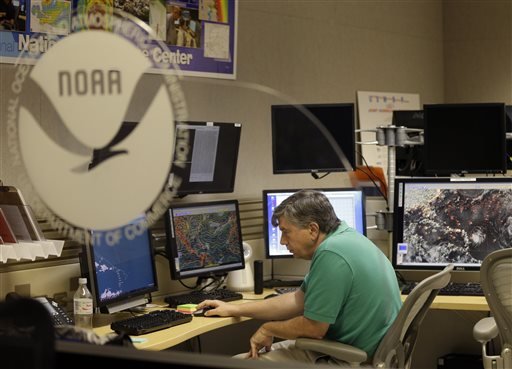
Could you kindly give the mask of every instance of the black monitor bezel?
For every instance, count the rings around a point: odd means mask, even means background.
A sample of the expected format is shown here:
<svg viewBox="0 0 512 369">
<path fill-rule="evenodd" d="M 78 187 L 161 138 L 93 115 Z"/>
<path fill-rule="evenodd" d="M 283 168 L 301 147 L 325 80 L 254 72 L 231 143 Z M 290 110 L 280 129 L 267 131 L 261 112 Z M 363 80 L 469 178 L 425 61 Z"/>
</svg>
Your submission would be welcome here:
<svg viewBox="0 0 512 369">
<path fill-rule="evenodd" d="M 265 255 L 266 259 L 289 259 L 293 258 L 293 254 L 285 255 L 270 255 L 269 238 L 268 225 L 271 220 L 268 215 L 268 205 L 267 196 L 269 193 L 286 192 L 294 193 L 303 189 L 284 189 L 266 189 L 262 191 L 263 213 L 263 228 L 265 247 Z M 348 192 L 357 191 L 361 193 L 362 210 L 362 217 L 363 235 L 367 235 L 366 208 L 366 197 L 364 192 L 362 189 L 354 188 L 309 188 L 306 190 L 313 190 L 325 192 L 341 192 L 346 191 Z"/>
<path fill-rule="evenodd" d="M 195 184 L 185 179 L 190 172 L 190 164 L 187 164 L 184 168 L 174 164 L 176 159 L 173 159 L 173 164 L 170 171 L 181 178 L 181 182 L 177 189 L 176 194 L 177 197 L 183 197 L 187 195 L 196 194 L 221 193 L 229 193 L 234 191 L 238 159 L 241 137 L 242 124 L 234 122 L 194 121 L 183 121 L 181 122 L 176 122 L 176 130 L 178 130 L 178 125 L 203 126 L 212 126 L 220 128 L 217 150 L 231 150 L 232 163 L 229 165 L 218 165 L 217 160 L 215 167 L 214 178 L 212 182 L 198 182 Z M 233 129 L 234 135 L 233 134 L 234 141 L 227 142 L 228 136 L 224 133 L 229 129 Z M 174 158 L 178 157 L 177 151 L 184 149 L 175 145 L 175 151 Z M 192 143 L 189 142 L 189 146 L 188 151 L 192 150 Z M 219 184 L 219 177 L 223 180 Z M 227 181 L 224 178 L 229 177 Z M 172 183 L 170 185 L 172 191 Z"/>
<path fill-rule="evenodd" d="M 166 253 L 168 258 L 171 277 L 174 280 L 180 280 L 198 277 L 214 277 L 225 274 L 231 271 L 245 269 L 245 260 L 243 246 L 242 232 L 239 205 L 238 200 L 232 199 L 228 200 L 225 200 L 198 202 L 178 203 L 172 204 L 168 209 L 164 217 L 166 236 Z M 175 209 L 195 208 L 209 206 L 216 206 L 219 205 L 234 205 L 236 214 L 236 219 L 238 231 L 238 235 L 240 242 L 239 246 L 241 259 L 240 263 L 225 265 L 220 268 L 220 272 L 212 270 L 197 269 L 191 272 L 184 274 L 176 269 L 174 261 L 177 256 L 178 249 L 174 235 L 175 230 L 173 225 L 171 212 Z"/>
<path fill-rule="evenodd" d="M 444 176 L 466 174 L 505 174 L 507 169 L 506 156 L 505 121 L 505 103 L 461 103 L 459 104 L 426 104 L 423 106 L 424 114 L 424 146 L 423 148 L 425 172 L 426 176 Z M 498 123 L 501 127 L 493 127 L 503 132 L 503 137 L 498 146 L 494 146 L 487 152 L 495 152 L 504 154 L 500 159 L 498 153 L 494 159 L 495 168 L 478 168 L 469 166 L 457 168 L 448 167 L 439 163 L 447 162 L 442 160 L 437 160 L 433 163 L 432 155 L 441 151 L 445 155 L 444 149 L 437 144 L 433 142 L 432 123 L 429 117 L 435 110 L 446 109 L 460 109 L 463 108 L 484 108 L 502 110 L 502 119 Z M 485 126 L 481 128 L 486 130 L 491 127 L 487 122 Z M 475 148 L 476 147 L 466 148 L 466 151 L 470 150 L 474 152 Z M 464 154 L 459 152 L 458 154 L 454 153 L 455 156 Z M 446 135 L 450 140 L 450 134 Z"/>
<path fill-rule="evenodd" d="M 403 211 L 398 210 L 399 199 L 401 195 L 401 183 L 465 183 L 470 182 L 491 183 L 495 182 L 512 183 L 512 177 L 484 177 L 464 178 L 442 177 L 425 177 L 421 178 L 401 177 L 399 178 L 395 178 L 395 184 L 393 216 L 393 226 L 391 250 L 391 261 L 395 270 L 405 270 L 428 271 L 442 270 L 449 263 L 434 265 L 401 265 L 397 263 L 398 258 L 397 251 L 398 235 L 403 233 L 403 221 L 399 223 L 398 218 L 403 219 Z M 455 262 L 455 271 L 480 271 L 480 266 L 471 266 L 456 264 Z"/>
<path fill-rule="evenodd" d="M 100 292 L 98 288 L 98 278 L 95 266 L 95 262 L 94 245 L 86 245 L 87 253 L 87 260 L 88 264 L 87 268 L 89 279 L 93 285 L 91 293 L 93 294 L 94 300 L 96 307 L 103 309 L 126 301 L 130 301 L 137 298 L 143 298 L 149 294 L 158 290 L 158 283 L 155 259 L 155 251 L 152 243 L 151 232 L 149 229 L 145 229 L 142 236 L 147 239 L 147 243 L 150 257 L 150 264 L 152 268 L 152 273 L 154 285 L 150 287 L 141 288 L 108 300 L 102 300 L 100 296 Z M 124 227 L 121 231 L 125 229 Z"/>
<path fill-rule="evenodd" d="M 505 107 L 506 119 L 506 132 L 508 133 L 512 133 L 512 105 L 506 105 Z M 508 158 L 507 159 L 507 169 L 512 169 L 512 139 L 507 139 L 506 142 L 506 150 Z"/>
<path fill-rule="evenodd" d="M 308 110 L 315 115 L 311 109 L 325 108 L 351 108 L 351 115 L 350 130 L 352 139 L 350 143 L 350 150 L 343 150 L 340 144 L 340 138 L 332 136 L 350 164 L 353 168 L 345 168 L 341 162 L 341 167 L 329 166 L 314 168 L 299 167 L 298 165 L 293 169 L 283 169 L 278 159 L 278 146 L 283 143 L 278 139 L 276 131 L 277 127 L 276 114 L 276 109 L 289 109 L 298 110 L 297 105 L 286 104 L 271 105 L 271 123 L 272 145 L 272 158 L 273 174 L 287 174 L 308 173 L 331 172 L 341 172 L 352 171 L 356 166 L 355 143 L 355 130 L 356 124 L 355 103 L 320 103 L 316 104 L 302 104 L 298 105 Z M 301 145 L 308 147 L 302 143 L 309 139 L 305 136 L 301 142 L 287 142 L 286 145 Z M 334 149 L 329 145 L 332 150 Z"/>
</svg>

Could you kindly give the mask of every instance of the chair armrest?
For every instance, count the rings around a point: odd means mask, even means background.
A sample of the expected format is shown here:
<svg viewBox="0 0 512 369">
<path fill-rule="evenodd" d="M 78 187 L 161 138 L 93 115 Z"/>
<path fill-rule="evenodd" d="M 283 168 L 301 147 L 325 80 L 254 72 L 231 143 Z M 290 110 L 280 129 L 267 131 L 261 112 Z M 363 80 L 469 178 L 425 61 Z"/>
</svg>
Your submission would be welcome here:
<svg viewBox="0 0 512 369">
<path fill-rule="evenodd" d="M 328 355 L 333 358 L 350 363 L 361 363 L 367 361 L 367 352 L 352 346 L 335 341 L 323 339 L 297 338 L 295 345 L 296 347 L 303 350 L 310 350 L 322 353 Z"/>
<path fill-rule="evenodd" d="M 483 343 L 487 342 L 497 336 L 499 332 L 495 321 L 493 317 L 487 317 L 480 320 L 474 325 L 473 330 L 473 336 L 478 342 Z"/>
</svg>

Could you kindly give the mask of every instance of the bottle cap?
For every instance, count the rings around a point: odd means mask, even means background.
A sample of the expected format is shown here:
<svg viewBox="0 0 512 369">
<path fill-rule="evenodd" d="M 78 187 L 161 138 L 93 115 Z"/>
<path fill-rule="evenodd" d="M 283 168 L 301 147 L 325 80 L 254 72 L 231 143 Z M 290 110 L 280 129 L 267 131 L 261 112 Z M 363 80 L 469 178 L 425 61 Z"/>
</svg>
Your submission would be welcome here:
<svg viewBox="0 0 512 369">
<path fill-rule="evenodd" d="M 78 281 L 79 284 L 87 284 L 87 278 L 79 278 Z"/>
</svg>

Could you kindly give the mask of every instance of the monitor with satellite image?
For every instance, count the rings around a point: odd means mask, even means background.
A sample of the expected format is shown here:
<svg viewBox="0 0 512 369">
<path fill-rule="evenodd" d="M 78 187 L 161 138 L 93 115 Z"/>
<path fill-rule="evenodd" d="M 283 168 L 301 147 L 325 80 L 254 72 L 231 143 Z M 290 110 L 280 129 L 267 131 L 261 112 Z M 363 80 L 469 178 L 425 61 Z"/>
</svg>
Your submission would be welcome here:
<svg viewBox="0 0 512 369">
<path fill-rule="evenodd" d="M 510 247 L 512 240 L 510 229 L 512 222 L 512 178 L 500 177 L 465 178 L 396 178 L 395 183 L 393 226 L 392 263 L 396 269 L 440 270 L 450 263 L 455 264 L 456 270 L 479 270 L 481 263 L 487 255 L 496 250 Z"/>
</svg>

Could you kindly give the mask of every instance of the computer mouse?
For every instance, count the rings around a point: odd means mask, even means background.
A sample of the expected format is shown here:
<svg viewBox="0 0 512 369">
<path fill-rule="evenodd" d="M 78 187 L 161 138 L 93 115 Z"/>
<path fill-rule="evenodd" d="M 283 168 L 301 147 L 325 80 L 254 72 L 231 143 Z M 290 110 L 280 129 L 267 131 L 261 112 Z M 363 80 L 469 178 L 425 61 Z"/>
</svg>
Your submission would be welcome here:
<svg viewBox="0 0 512 369">
<path fill-rule="evenodd" d="M 280 295 L 276 293 L 271 293 L 273 294 L 270 294 L 264 297 L 264 299 L 265 299 L 276 297 Z"/>
<path fill-rule="evenodd" d="M 205 311 L 206 312 L 210 310 L 214 309 L 214 307 L 207 306 L 201 309 L 196 310 L 193 314 L 194 316 L 211 317 L 218 317 L 218 315 L 205 315 Z"/>
</svg>

